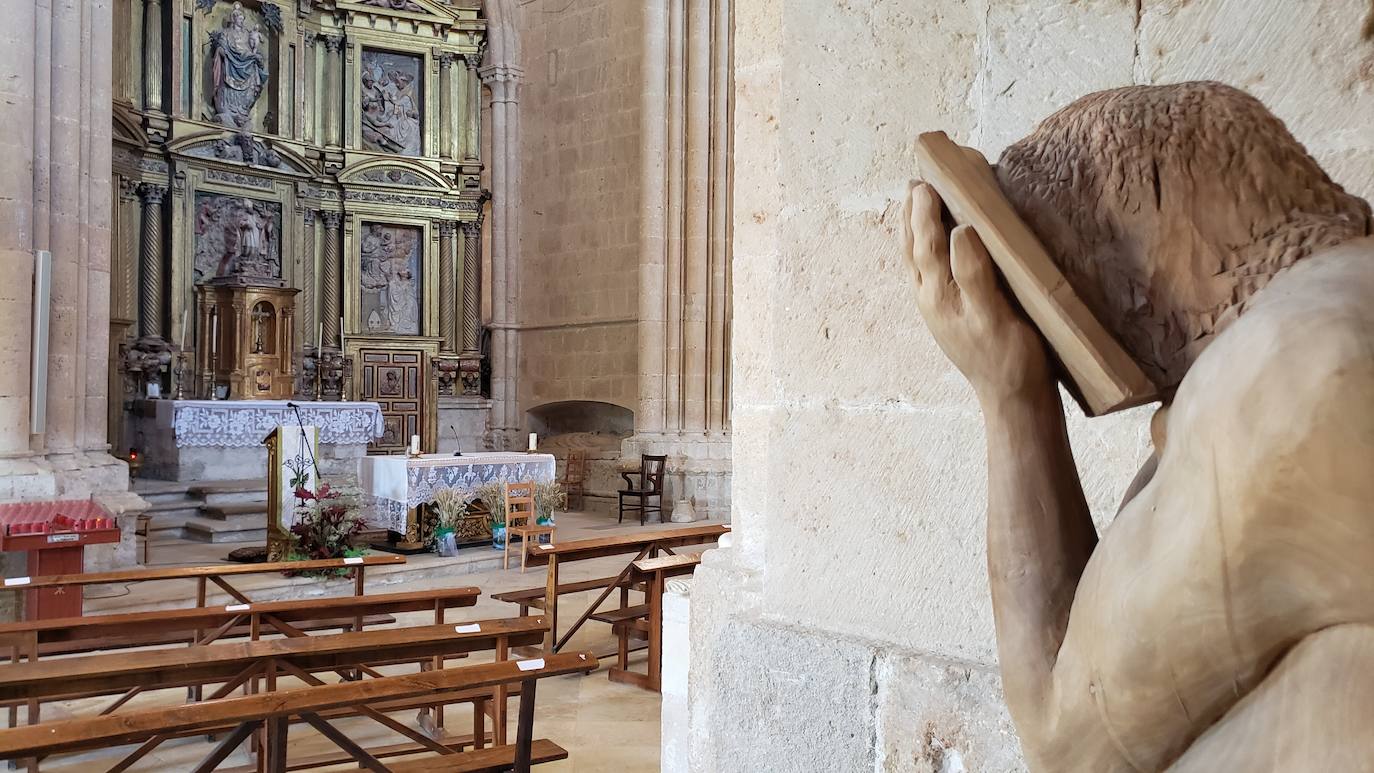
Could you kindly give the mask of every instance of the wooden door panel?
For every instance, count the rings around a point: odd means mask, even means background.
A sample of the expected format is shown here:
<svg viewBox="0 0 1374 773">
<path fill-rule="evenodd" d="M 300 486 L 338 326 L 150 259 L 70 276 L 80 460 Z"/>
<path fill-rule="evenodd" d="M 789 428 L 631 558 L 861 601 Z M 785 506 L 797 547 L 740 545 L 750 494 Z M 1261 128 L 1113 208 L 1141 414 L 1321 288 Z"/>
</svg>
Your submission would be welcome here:
<svg viewBox="0 0 1374 773">
<path fill-rule="evenodd" d="M 424 391 L 426 380 L 423 370 L 425 359 L 423 350 L 384 349 L 365 347 L 361 351 L 361 400 L 377 402 L 381 407 L 384 423 L 384 435 L 371 444 L 371 452 L 387 454 L 404 453 L 412 435 L 423 435 L 426 401 Z"/>
</svg>

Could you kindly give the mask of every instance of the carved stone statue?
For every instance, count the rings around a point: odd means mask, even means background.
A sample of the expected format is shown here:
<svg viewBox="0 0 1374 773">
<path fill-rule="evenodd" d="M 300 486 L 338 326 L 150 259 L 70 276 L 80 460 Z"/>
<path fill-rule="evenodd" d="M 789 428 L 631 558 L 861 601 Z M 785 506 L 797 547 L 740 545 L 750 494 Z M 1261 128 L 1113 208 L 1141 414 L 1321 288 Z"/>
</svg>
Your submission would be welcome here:
<svg viewBox="0 0 1374 773">
<path fill-rule="evenodd" d="M 1076 293 L 1168 396 L 1152 420 L 1153 455 L 1129 488 L 1114 523 L 1098 538 L 1070 450 L 1055 372 L 1039 334 L 1008 299 L 979 236 L 966 226 L 946 232 L 938 196 L 924 183 L 912 187 L 906 250 L 916 274 L 918 306 L 938 344 L 971 383 L 983 409 L 988 447 L 988 561 L 1004 691 L 1027 758 L 1036 771 L 1367 771 L 1374 751 L 1374 547 L 1374 246 L 1369 205 L 1333 182 L 1273 115 L 1249 95 L 1215 83 L 1117 89 L 1087 96 L 1056 114 L 1003 154 L 995 170 L 1000 187 L 1046 247 Z"/>
<path fill-rule="evenodd" d="M 245 11 L 240 3 L 235 3 L 225 21 L 222 29 L 210 32 L 212 55 L 211 92 L 214 120 L 231 129 L 251 129 L 251 111 L 269 78 L 266 44 L 258 25 L 248 25 Z"/>
</svg>

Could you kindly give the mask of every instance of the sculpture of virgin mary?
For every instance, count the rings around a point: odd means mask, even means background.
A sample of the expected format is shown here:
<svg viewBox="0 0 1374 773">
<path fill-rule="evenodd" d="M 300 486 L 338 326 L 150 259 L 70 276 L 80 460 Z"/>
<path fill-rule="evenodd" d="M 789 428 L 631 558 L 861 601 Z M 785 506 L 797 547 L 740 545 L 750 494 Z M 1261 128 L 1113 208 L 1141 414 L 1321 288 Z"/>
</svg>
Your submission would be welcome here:
<svg viewBox="0 0 1374 773">
<path fill-rule="evenodd" d="M 263 37 L 257 26 L 247 26 L 245 13 L 240 3 L 235 3 L 221 30 L 211 32 L 212 56 L 212 102 L 216 121 L 229 128 L 246 130 L 251 124 L 251 110 L 263 89 L 269 76 L 266 54 L 262 49 Z"/>
</svg>

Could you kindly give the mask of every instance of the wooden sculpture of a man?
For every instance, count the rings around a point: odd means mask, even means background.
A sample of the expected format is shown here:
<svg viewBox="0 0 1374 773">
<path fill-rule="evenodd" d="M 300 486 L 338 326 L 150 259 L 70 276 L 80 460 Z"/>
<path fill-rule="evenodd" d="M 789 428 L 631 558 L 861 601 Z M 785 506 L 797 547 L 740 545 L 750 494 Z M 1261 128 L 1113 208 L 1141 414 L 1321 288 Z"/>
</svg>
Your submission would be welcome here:
<svg viewBox="0 0 1374 773">
<path fill-rule="evenodd" d="M 1111 527 L 1098 539 L 1071 455 L 1061 401 L 1043 340 L 1009 299 L 978 236 L 966 226 L 947 233 L 936 192 L 922 183 L 910 190 L 907 250 L 916 273 L 919 310 L 943 350 L 972 384 L 985 416 L 989 467 L 988 562 L 1004 691 L 1027 758 L 1035 771 L 1374 771 L 1374 252 L 1370 206 L 1334 183 L 1272 114 L 1247 94 L 1211 82 L 1117 90 L 1089 95 L 1049 118 L 998 159 L 997 182 L 1087 305 L 1168 397 L 1150 423 L 1155 452 L 1133 482 Z"/>
</svg>

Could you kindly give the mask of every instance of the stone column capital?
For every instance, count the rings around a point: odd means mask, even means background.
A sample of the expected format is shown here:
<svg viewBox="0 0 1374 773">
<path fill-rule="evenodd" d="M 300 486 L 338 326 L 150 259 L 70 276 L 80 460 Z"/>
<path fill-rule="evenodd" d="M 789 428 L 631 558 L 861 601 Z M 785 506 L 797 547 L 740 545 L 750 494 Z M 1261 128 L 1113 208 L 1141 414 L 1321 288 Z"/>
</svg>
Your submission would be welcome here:
<svg viewBox="0 0 1374 773">
<path fill-rule="evenodd" d="M 481 228 L 480 218 L 478 221 L 465 221 L 460 224 L 465 238 L 472 239 L 480 238 Z"/>
<path fill-rule="evenodd" d="M 457 224 L 453 221 L 442 220 L 437 222 L 438 229 L 441 237 L 450 238 L 455 235 L 457 228 Z"/>
<path fill-rule="evenodd" d="M 447 69 L 451 67 L 459 56 L 452 52 L 440 52 L 437 57 L 439 65 L 442 69 Z"/>
<path fill-rule="evenodd" d="M 303 212 L 303 225 L 310 227 L 314 226 L 315 216 L 315 210 L 306 207 Z"/>
<path fill-rule="evenodd" d="M 308 47 L 312 47 L 315 45 L 318 35 L 319 34 L 312 30 L 305 30 L 303 33 L 303 42 Z"/>
<path fill-rule="evenodd" d="M 321 210 L 320 215 L 327 230 L 335 231 L 338 230 L 341 224 L 342 217 L 341 213 L 328 210 Z"/>
<path fill-rule="evenodd" d="M 328 35 L 320 34 L 323 40 L 327 51 L 332 54 L 339 53 L 343 48 L 346 38 L 342 35 Z"/>
<path fill-rule="evenodd" d="M 155 183 L 148 183 L 146 182 L 139 185 L 137 191 L 140 198 L 145 205 L 155 205 L 160 203 L 168 190 L 168 186 Z"/>
</svg>

